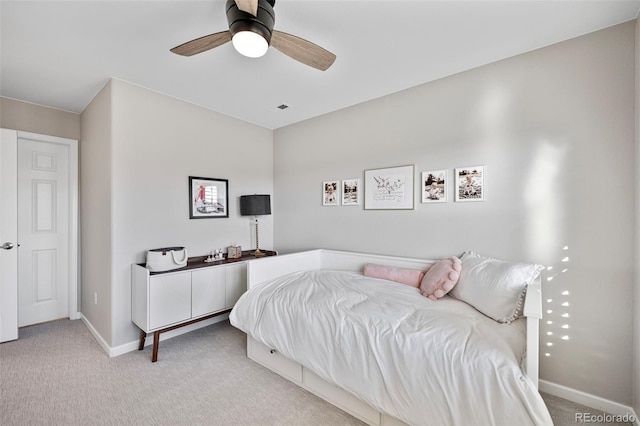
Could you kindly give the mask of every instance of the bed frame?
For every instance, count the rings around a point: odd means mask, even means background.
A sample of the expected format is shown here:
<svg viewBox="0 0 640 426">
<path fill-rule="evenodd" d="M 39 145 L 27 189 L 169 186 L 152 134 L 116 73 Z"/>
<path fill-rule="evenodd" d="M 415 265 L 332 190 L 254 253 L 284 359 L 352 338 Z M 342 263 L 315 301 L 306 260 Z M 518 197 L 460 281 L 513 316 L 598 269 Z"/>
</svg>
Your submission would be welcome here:
<svg viewBox="0 0 640 426">
<path fill-rule="evenodd" d="M 257 260 L 247 261 L 247 287 L 250 288 L 267 281 L 293 272 L 325 269 L 362 271 L 366 263 L 376 263 L 403 268 L 424 269 L 436 261 L 400 257 L 341 251 L 319 249 Z M 247 336 L 247 356 L 257 362 L 350 414 L 370 425 L 388 426 L 405 425 L 402 421 L 381 412 L 337 386 L 324 380 L 309 369 L 279 354 L 275 349 L 269 348 L 249 336 Z M 526 340 L 527 348 L 523 371 L 538 388 L 539 348 L 539 321 L 542 317 L 541 281 L 539 276 L 536 281 L 529 285 L 524 306 L 527 330 Z"/>
</svg>

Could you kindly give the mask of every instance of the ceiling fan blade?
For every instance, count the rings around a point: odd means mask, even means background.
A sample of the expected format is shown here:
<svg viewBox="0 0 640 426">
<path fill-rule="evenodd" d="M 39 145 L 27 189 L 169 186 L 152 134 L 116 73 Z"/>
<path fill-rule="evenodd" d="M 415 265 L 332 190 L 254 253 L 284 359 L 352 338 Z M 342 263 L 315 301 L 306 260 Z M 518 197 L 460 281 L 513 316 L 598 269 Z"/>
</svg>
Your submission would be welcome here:
<svg viewBox="0 0 640 426">
<path fill-rule="evenodd" d="M 191 56 L 217 47 L 231 41 L 231 36 L 229 31 L 224 31 L 205 36 L 189 41 L 169 50 L 176 54 L 184 56 Z"/>
<path fill-rule="evenodd" d="M 286 55 L 300 62 L 319 70 L 324 71 L 330 67 L 336 59 L 336 55 L 308 41 L 293 35 L 275 30 L 272 32 L 271 45 Z"/>
<path fill-rule="evenodd" d="M 253 16 L 257 16 L 258 2 L 258 0 L 235 0 L 235 2 L 239 10 L 252 14 Z"/>
</svg>

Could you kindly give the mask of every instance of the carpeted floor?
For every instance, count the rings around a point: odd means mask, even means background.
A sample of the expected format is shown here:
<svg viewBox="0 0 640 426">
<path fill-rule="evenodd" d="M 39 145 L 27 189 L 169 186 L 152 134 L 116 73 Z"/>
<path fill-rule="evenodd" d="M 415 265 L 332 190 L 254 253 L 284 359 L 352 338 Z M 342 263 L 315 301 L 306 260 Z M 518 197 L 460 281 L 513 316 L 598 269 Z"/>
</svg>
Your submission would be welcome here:
<svg viewBox="0 0 640 426">
<path fill-rule="evenodd" d="M 160 343 L 159 362 L 150 363 L 151 347 L 110 359 L 102 350 L 82 322 L 65 320 L 20 329 L 20 340 L 0 344 L 0 424 L 4 426 L 23 425 L 83 425 L 106 424 L 185 425 L 363 425 L 358 420 L 246 358 L 245 335 L 224 321 Z M 543 395 L 556 425 L 575 425 L 575 412 L 598 413 L 593 410 L 550 395 Z"/>
</svg>

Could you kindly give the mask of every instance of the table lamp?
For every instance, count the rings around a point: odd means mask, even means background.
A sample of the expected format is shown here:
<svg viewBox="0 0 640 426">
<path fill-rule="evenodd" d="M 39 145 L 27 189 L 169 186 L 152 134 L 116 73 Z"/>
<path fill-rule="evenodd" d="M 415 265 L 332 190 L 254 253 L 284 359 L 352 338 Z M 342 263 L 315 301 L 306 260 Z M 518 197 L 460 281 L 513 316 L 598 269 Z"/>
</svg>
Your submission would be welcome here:
<svg viewBox="0 0 640 426">
<path fill-rule="evenodd" d="M 266 255 L 259 249 L 258 230 L 258 215 L 271 215 L 270 194 L 263 195 L 255 194 L 253 195 L 246 195 L 240 196 L 240 214 L 244 216 L 255 216 L 256 246 L 256 250 L 254 254 L 257 258 Z"/>
</svg>

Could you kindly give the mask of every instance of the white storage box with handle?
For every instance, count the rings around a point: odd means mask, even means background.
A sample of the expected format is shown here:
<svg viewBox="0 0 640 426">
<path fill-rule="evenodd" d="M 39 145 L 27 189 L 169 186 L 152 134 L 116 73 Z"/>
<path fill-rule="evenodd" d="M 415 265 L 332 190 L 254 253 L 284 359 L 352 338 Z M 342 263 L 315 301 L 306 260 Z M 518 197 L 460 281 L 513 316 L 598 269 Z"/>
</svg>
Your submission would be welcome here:
<svg viewBox="0 0 640 426">
<path fill-rule="evenodd" d="M 185 247 L 168 247 L 162 248 L 148 250 L 146 254 L 146 268 L 153 272 L 167 271 L 181 268 L 186 266 L 188 257 L 187 251 Z"/>
</svg>

